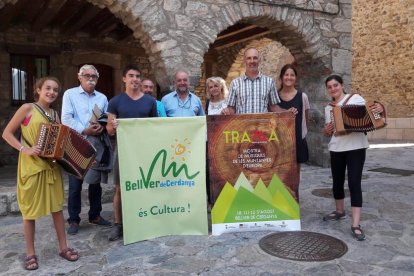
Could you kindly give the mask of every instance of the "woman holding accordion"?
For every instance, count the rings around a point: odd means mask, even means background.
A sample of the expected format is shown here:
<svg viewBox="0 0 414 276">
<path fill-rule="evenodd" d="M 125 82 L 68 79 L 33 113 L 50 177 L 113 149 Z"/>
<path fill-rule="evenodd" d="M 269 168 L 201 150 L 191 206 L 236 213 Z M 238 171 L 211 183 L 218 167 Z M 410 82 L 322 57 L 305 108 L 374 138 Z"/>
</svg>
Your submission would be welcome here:
<svg viewBox="0 0 414 276">
<path fill-rule="evenodd" d="M 45 77 L 38 80 L 35 85 L 34 98 L 37 102 L 23 104 L 16 112 L 4 130 L 2 137 L 9 145 L 19 151 L 19 155 L 17 177 L 17 197 L 19 206 L 23 219 L 23 229 L 26 246 L 26 257 L 24 266 L 26 270 L 36 270 L 38 267 L 38 259 L 36 254 L 34 245 L 35 233 L 35 220 L 41 217 L 51 214 L 53 219 L 59 245 L 59 255 L 63 258 L 69 261 L 76 261 L 79 256 L 77 252 L 67 246 L 64 224 L 64 217 L 62 212 L 64 199 L 63 179 L 60 167 L 55 163 L 49 161 L 38 156 L 41 150 L 36 143 L 40 124 L 52 121 L 59 122 L 58 113 L 49 106 L 57 99 L 61 85 L 57 79 L 53 77 Z M 20 127 L 22 139 L 20 140 L 16 138 L 15 133 Z"/>
<path fill-rule="evenodd" d="M 341 106 L 346 104 L 359 105 L 365 105 L 365 100 L 359 94 L 346 94 L 344 90 L 342 77 L 335 75 L 331 75 L 326 79 L 325 83 L 328 94 L 332 99 L 332 103 L 325 107 L 325 125 L 323 131 L 324 136 L 331 137 L 328 147 L 330 152 L 332 179 L 333 179 L 333 193 L 336 210 L 322 217 L 324 221 L 336 220 L 340 220 L 346 217 L 344 205 L 345 194 L 344 189 L 345 176 L 346 170 L 348 175 L 348 184 L 350 193 L 352 214 L 352 221 L 351 230 L 353 237 L 359 241 L 365 240 L 365 235 L 360 225 L 361 210 L 363 201 L 362 198 L 361 181 L 363 168 L 366 156 L 366 150 L 369 146 L 366 134 L 362 132 L 349 132 L 345 134 L 339 135 L 335 132 L 332 112 L 333 106 Z M 374 104 L 371 109 L 373 112 L 382 113 L 384 110 L 380 104 Z"/>
</svg>

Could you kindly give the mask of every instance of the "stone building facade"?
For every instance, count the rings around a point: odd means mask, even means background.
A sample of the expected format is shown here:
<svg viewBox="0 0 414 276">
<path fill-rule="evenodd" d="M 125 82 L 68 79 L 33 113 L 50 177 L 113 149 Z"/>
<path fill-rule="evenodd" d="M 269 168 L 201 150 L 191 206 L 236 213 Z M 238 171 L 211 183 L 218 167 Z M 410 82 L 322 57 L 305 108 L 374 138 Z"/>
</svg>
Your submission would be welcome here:
<svg viewBox="0 0 414 276">
<path fill-rule="evenodd" d="M 370 140 L 389 140 L 406 142 L 407 141 L 414 141 L 414 23 L 414 0 L 367 1 L 361 0 L 353 0 L 353 14 L 352 18 L 353 36 L 352 88 L 364 95 L 367 99 L 378 100 L 386 105 L 389 118 L 387 128 L 369 134 Z"/>
<path fill-rule="evenodd" d="M 66 44 L 62 44 L 62 37 L 58 30 L 48 29 L 35 33 L 23 28 L 10 28 L 0 33 L 0 127 L 1 129 L 16 109 L 10 103 L 10 57 L 11 49 L 19 49 L 19 45 L 32 45 L 33 51 L 50 52 L 50 72 L 62 81 L 64 89 L 76 85 L 76 71 L 80 64 L 89 63 L 102 64 L 111 68 L 114 94 L 122 92 L 121 73 L 122 67 L 132 61 L 137 62 L 144 70 L 145 74 L 156 81 L 159 86 L 160 95 L 171 89 L 174 71 L 179 68 L 186 68 L 190 73 L 192 83 L 200 97 L 204 99 L 204 79 L 212 75 L 223 76 L 228 82 L 242 72 L 241 63 L 242 53 L 246 47 L 254 46 L 260 49 L 264 61 L 261 70 L 276 79 L 281 66 L 286 62 L 296 62 L 300 76 L 298 87 L 308 94 L 311 102 L 311 122 L 308 136 L 311 162 L 327 166 L 327 158 L 326 139 L 321 136 L 320 130 L 323 125 L 323 108 L 328 100 L 324 86 L 324 80 L 330 73 L 334 72 L 343 76 L 348 89 L 353 85 L 358 89 L 365 88 L 358 77 L 358 82 L 352 81 L 352 59 L 359 61 L 358 56 L 352 54 L 352 25 L 356 23 L 352 19 L 352 12 L 358 12 L 351 0 L 276 0 L 270 1 L 230 0 L 84 0 L 101 8 L 106 8 L 126 26 L 133 31 L 133 41 L 100 41 L 81 33 L 63 39 Z M 211 48 L 220 33 L 240 23 L 258 26 L 268 30 L 262 36 L 215 48 Z M 5 164 L 13 162 L 14 152 L 0 141 L 1 162 Z M 19 0 L 0 0 L 0 9 L 5 5 L 11 3 L 16 4 Z M 69 50 L 61 45 L 72 45 Z M 359 45 L 354 41 L 354 48 Z"/>
</svg>

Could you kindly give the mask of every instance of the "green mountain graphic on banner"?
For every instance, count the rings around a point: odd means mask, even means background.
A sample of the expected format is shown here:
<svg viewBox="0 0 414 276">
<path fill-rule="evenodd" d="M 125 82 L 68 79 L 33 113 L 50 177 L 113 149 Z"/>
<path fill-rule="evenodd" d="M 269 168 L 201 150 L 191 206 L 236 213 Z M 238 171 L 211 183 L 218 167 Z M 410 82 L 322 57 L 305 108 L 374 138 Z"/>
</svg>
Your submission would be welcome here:
<svg viewBox="0 0 414 276">
<path fill-rule="evenodd" d="M 273 204 L 273 200 L 272 195 L 269 191 L 264 183 L 260 178 L 254 190 L 254 194 L 260 198 L 261 198 L 270 204 Z"/>
<path fill-rule="evenodd" d="M 292 219 L 291 217 L 280 210 L 277 207 L 273 206 L 249 191 L 243 188 L 245 187 L 240 187 L 236 194 L 236 196 L 233 201 L 233 203 L 228 211 L 224 222 L 232 223 L 243 222 L 267 221 L 282 220 L 288 220 Z"/>
<path fill-rule="evenodd" d="M 246 189 L 251 192 L 255 191 L 254 190 L 252 186 L 249 181 L 243 173 L 241 173 L 238 178 L 234 186 L 235 191 L 236 190 L 239 190 L 240 187 L 242 187 Z"/>
<path fill-rule="evenodd" d="M 229 182 L 226 182 L 226 183 L 222 189 L 222 190 L 211 211 L 211 215 L 212 223 L 214 224 L 219 223 L 224 221 L 227 212 L 230 208 L 233 201 L 235 197 L 237 192 Z"/>
<path fill-rule="evenodd" d="M 230 183 L 226 183 L 216 201 L 212 210 L 212 224 L 228 222 L 239 222 L 281 220 L 300 219 L 299 206 L 295 199 L 277 175 L 274 174 L 268 188 L 260 178 L 254 189 L 243 173 L 241 173 L 234 187 Z"/>
<path fill-rule="evenodd" d="M 294 219 L 300 219 L 300 209 L 299 204 L 280 179 L 276 174 L 274 174 L 270 183 L 269 182 L 268 190 L 272 196 L 272 200 L 273 204 L 277 206 L 286 213 L 290 215 Z"/>
</svg>

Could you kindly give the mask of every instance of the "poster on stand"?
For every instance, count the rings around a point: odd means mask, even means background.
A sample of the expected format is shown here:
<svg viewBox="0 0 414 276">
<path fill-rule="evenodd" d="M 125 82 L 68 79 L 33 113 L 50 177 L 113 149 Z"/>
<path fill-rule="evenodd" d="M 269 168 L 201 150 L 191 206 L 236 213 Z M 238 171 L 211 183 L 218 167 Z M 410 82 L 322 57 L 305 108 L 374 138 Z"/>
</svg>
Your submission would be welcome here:
<svg viewBox="0 0 414 276">
<path fill-rule="evenodd" d="M 300 230 L 300 210 L 298 200 L 299 173 L 296 158 L 295 131 L 295 121 L 290 112 L 274 113 L 207 116 L 209 177 L 212 206 L 211 216 L 212 224 L 212 235 L 218 235 L 228 232 L 257 231 L 287 231 Z"/>
<path fill-rule="evenodd" d="M 119 158 L 121 195 L 122 201 L 123 230 L 124 244 L 128 244 L 139 241 L 167 235 L 208 235 L 208 229 L 205 175 L 206 165 L 205 161 L 206 153 L 205 141 L 206 137 L 206 117 L 188 117 L 186 118 L 159 118 L 119 119 L 119 124 L 117 130 L 117 143 Z"/>
</svg>

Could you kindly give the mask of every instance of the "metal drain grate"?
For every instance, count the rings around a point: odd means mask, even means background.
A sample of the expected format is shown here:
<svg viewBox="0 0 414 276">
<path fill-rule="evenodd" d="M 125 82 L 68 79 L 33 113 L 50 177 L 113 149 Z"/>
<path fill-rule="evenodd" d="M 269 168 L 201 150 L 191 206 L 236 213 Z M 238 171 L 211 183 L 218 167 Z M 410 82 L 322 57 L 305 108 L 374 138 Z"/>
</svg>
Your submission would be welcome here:
<svg viewBox="0 0 414 276">
<path fill-rule="evenodd" d="M 382 167 L 381 168 L 371 169 L 367 171 L 378 172 L 392 174 L 402 176 L 412 176 L 410 175 L 414 174 L 414 171 L 410 170 L 398 169 L 394 168 Z"/>
<path fill-rule="evenodd" d="M 276 233 L 263 237 L 259 242 L 259 247 L 267 253 L 274 256 L 286 259 L 300 261 L 327 261 L 339 258 L 345 254 L 348 249 L 346 244 L 342 241 L 334 237 L 323 234 L 313 232 L 301 231 L 291 231 L 287 232 L 282 232 Z"/>
</svg>

